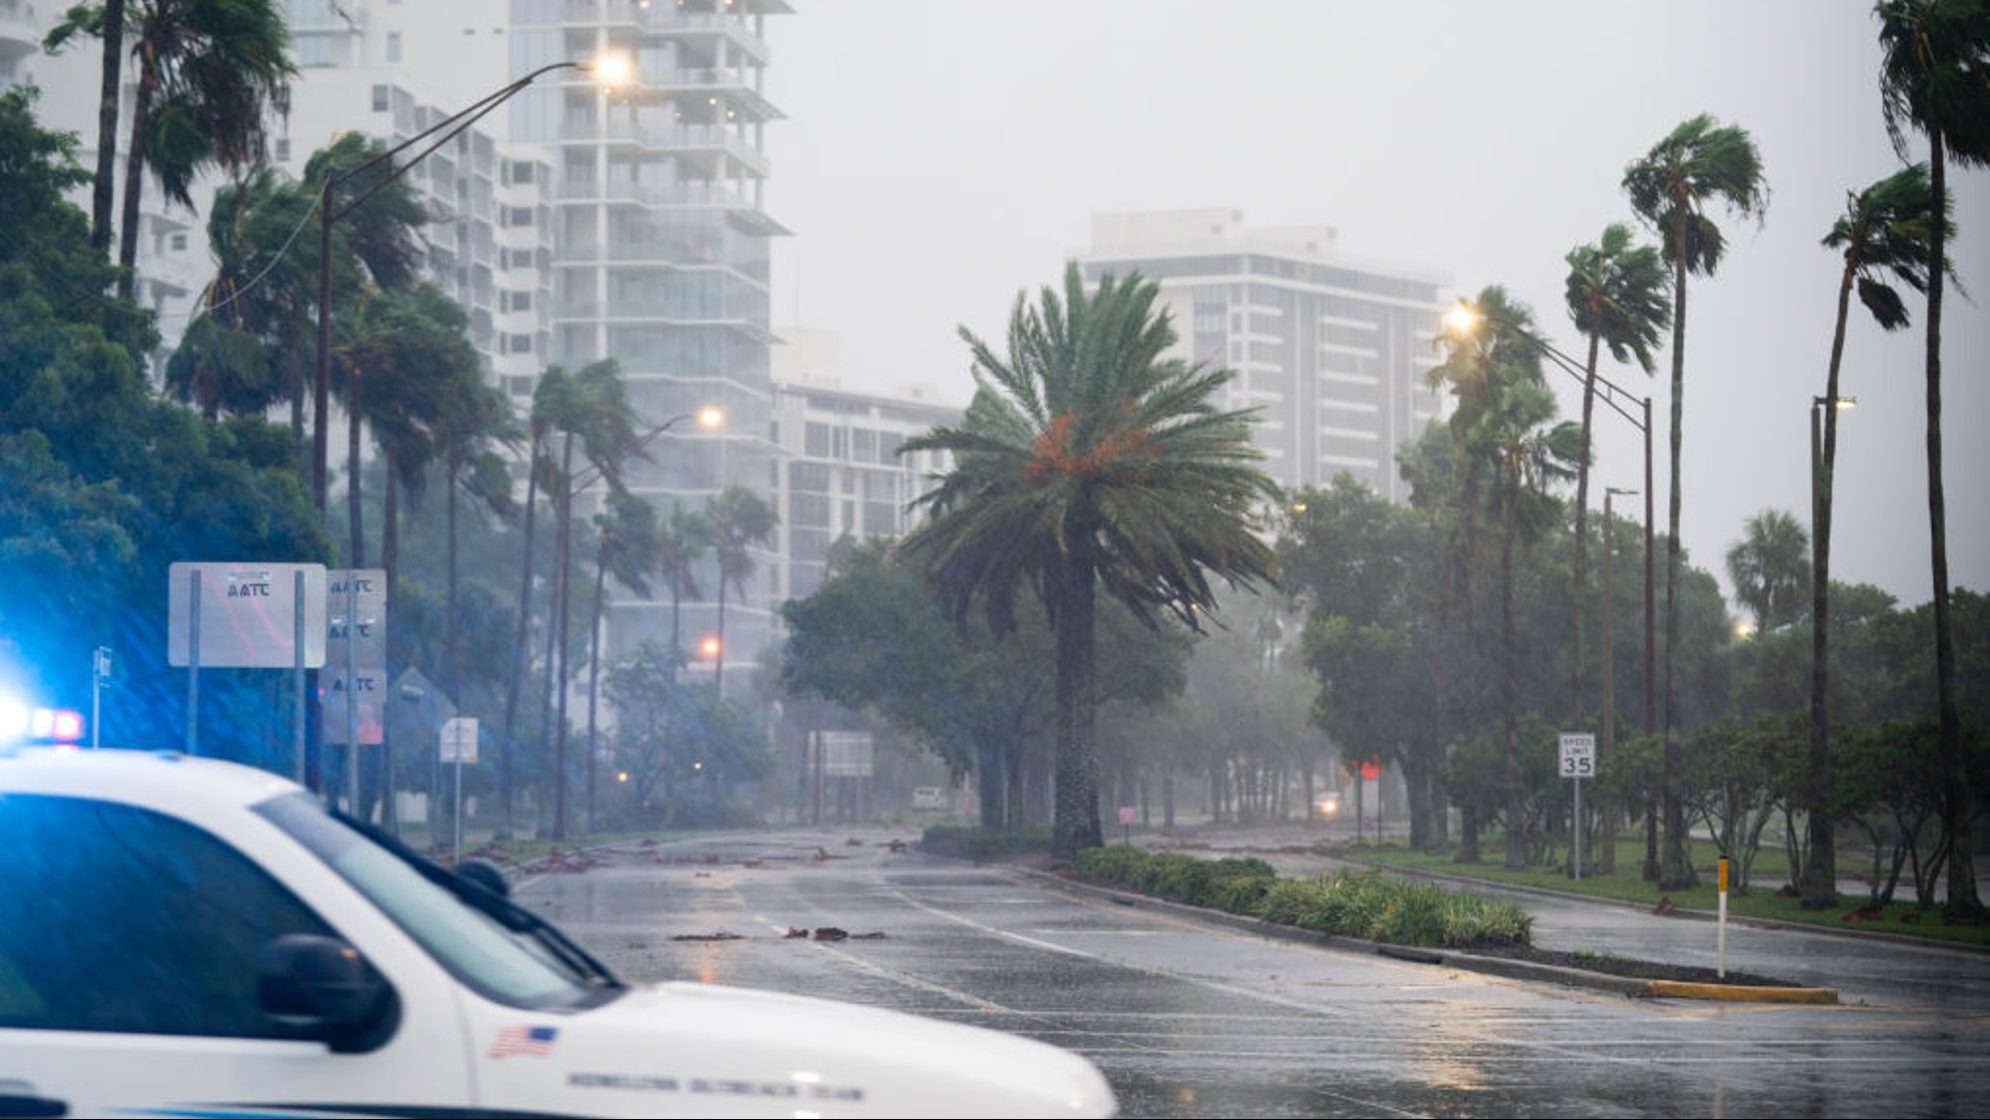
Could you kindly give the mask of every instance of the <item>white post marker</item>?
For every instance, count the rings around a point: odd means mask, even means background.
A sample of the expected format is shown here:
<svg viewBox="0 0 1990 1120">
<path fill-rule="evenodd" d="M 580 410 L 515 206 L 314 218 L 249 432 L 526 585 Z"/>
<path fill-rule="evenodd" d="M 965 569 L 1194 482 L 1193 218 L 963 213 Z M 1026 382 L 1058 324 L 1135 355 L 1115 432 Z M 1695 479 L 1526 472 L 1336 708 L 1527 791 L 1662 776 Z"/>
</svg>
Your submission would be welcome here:
<svg viewBox="0 0 1990 1120">
<path fill-rule="evenodd" d="M 1581 795 L 1582 779 L 1595 776 L 1595 735 L 1588 733 L 1564 733 L 1559 736 L 1560 754 L 1560 774 L 1575 781 L 1574 793 L 1573 836 L 1573 871 L 1575 880 L 1580 881 L 1582 874 L 1582 840 L 1583 824 Z"/>
<path fill-rule="evenodd" d="M 1726 924 L 1730 860 L 1723 854 L 1718 863 L 1717 949 L 1717 976 L 1725 980 L 1725 962 Z"/>
</svg>

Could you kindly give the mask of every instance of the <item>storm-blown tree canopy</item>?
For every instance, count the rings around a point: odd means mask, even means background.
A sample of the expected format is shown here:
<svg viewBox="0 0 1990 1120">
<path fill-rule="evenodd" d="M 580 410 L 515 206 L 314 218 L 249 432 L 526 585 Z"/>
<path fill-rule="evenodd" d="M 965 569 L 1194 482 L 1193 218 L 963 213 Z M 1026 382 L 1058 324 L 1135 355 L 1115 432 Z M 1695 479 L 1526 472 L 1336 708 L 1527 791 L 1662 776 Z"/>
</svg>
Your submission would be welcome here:
<svg viewBox="0 0 1990 1120">
<path fill-rule="evenodd" d="M 900 451 L 933 450 L 951 452 L 955 465 L 920 502 L 932 517 L 901 546 L 934 583 L 945 611 L 958 622 L 979 606 L 998 631 L 1013 626 L 1017 599 L 1026 586 L 1044 603 L 1056 636 L 1056 799 L 1053 851 L 1064 857 L 1101 842 L 1094 742 L 1096 597 L 1100 587 L 1149 623 L 1165 611 L 1198 628 L 1197 612 L 1215 604 L 1209 575 L 1250 586 L 1271 579 L 1273 553 L 1255 531 L 1257 509 L 1276 500 L 1276 487 L 1257 467 L 1247 413 L 1220 410 L 1210 401 L 1233 373 L 1163 357 L 1178 338 L 1166 313 L 1154 307 L 1159 285 L 1138 277 L 1105 277 L 1090 291 L 1074 261 L 1066 269 L 1062 292 L 1046 286 L 1034 308 L 1020 294 L 1011 315 L 1006 358 L 963 328 L 978 388 L 961 427 L 936 429 L 903 444 Z"/>
<path fill-rule="evenodd" d="M 87 217 L 60 197 L 65 188 L 86 178 L 74 165 L 74 138 L 44 131 L 34 121 L 30 92 L 0 92 L 0 282 L 0 568 L 9 574 L 0 591 L 0 644 L 11 641 L 37 670 L 44 696 L 73 702 L 86 679 L 92 645 L 116 648 L 121 691 L 106 711 L 106 740 L 157 745 L 171 742 L 185 692 L 173 686 L 165 666 L 167 569 L 176 560 L 323 560 L 328 551 L 283 432 L 259 419 L 237 418 L 217 424 L 156 396 L 144 376 L 142 358 L 157 342 L 149 317 L 130 304 L 105 295 L 115 274 L 90 244 Z M 273 728 L 206 718 L 204 748 L 250 759 Z M 234 699 L 226 676 L 218 673 L 201 696 L 218 711 Z"/>
</svg>

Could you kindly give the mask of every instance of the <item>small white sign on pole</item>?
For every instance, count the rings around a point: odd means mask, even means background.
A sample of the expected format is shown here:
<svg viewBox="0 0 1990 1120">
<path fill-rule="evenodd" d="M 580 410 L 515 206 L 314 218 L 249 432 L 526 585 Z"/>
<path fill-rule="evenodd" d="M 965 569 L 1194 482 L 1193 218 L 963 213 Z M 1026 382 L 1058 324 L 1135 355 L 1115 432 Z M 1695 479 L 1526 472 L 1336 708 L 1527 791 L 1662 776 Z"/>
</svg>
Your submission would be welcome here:
<svg viewBox="0 0 1990 1120">
<path fill-rule="evenodd" d="M 440 732 L 440 761 L 444 763 L 459 763 L 476 764 L 480 721 L 474 717 L 457 717 L 445 721 Z"/>
<path fill-rule="evenodd" d="M 1596 737 L 1589 733 L 1564 733 L 1559 736 L 1560 750 L 1560 776 L 1573 779 L 1593 778 L 1597 776 L 1595 759 Z"/>
</svg>

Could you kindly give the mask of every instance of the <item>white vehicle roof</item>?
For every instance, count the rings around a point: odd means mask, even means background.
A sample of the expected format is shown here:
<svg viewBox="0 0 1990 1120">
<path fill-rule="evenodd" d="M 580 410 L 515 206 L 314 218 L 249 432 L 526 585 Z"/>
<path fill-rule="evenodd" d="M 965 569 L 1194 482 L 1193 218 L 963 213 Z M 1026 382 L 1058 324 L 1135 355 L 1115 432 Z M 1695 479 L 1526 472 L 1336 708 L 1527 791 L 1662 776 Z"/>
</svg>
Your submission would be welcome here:
<svg viewBox="0 0 1990 1120">
<path fill-rule="evenodd" d="M 283 794 L 300 791 L 302 787 L 274 773 L 220 760 L 191 757 L 178 752 L 31 746 L 0 752 L 0 793 L 30 793 L 87 797 L 152 808 L 195 819 L 238 811 Z"/>
</svg>

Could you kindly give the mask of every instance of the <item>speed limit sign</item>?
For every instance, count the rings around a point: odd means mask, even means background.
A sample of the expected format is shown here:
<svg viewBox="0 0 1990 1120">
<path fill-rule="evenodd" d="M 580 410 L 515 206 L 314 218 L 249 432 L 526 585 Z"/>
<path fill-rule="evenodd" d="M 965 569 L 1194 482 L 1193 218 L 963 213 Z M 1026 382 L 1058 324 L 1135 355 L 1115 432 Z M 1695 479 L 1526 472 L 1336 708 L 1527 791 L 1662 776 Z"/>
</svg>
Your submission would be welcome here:
<svg viewBox="0 0 1990 1120">
<path fill-rule="evenodd" d="M 1592 778 L 1596 776 L 1595 755 L 1595 735 L 1587 733 L 1565 733 L 1559 736 L 1560 748 L 1560 776 L 1574 779 Z"/>
</svg>

